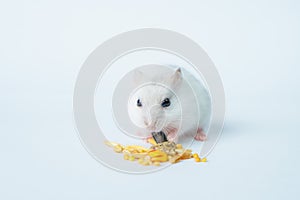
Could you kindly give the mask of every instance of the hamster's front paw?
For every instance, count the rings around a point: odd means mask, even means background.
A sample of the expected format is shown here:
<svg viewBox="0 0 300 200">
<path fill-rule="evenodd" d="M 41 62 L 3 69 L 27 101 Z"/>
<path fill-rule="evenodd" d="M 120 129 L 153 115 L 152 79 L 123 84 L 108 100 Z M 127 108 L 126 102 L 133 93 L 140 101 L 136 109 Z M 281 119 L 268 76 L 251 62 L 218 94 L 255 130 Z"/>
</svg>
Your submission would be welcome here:
<svg viewBox="0 0 300 200">
<path fill-rule="evenodd" d="M 204 141 L 208 138 L 207 137 L 202 128 L 198 128 L 197 131 L 197 133 L 194 137 L 195 140 L 200 141 Z"/>
<path fill-rule="evenodd" d="M 177 133 L 177 129 L 173 129 L 172 131 L 167 134 L 167 137 L 168 141 L 174 142 L 177 143 L 178 141 Z"/>
</svg>

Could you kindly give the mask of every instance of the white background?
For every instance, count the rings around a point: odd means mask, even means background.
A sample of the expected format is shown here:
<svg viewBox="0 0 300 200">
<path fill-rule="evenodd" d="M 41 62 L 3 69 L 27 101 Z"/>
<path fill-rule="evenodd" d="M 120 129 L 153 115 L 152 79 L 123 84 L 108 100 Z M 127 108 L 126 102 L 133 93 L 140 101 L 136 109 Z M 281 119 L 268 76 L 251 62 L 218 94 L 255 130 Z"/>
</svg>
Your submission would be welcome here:
<svg viewBox="0 0 300 200">
<path fill-rule="evenodd" d="M 299 199 L 300 193 L 298 183 L 300 178 L 299 167 L 300 138 L 298 125 L 300 114 L 299 74 L 300 30 L 300 5 L 298 1 L 174 1 L 82 1 L 32 1 L 1 1 L 0 6 L 1 35 L 0 40 L 0 89 L 1 93 L 0 108 L 0 135 L 0 199 L 152 199 L 159 198 L 182 199 Z M 223 79 L 227 100 L 227 114 L 226 124 L 221 139 L 206 163 L 183 162 L 156 173 L 144 175 L 130 175 L 117 172 L 103 166 L 92 158 L 81 145 L 74 127 L 72 112 L 72 95 L 77 73 L 90 52 L 104 41 L 121 32 L 144 27 L 164 28 L 179 32 L 191 38 L 203 47 L 215 63 Z"/>
</svg>

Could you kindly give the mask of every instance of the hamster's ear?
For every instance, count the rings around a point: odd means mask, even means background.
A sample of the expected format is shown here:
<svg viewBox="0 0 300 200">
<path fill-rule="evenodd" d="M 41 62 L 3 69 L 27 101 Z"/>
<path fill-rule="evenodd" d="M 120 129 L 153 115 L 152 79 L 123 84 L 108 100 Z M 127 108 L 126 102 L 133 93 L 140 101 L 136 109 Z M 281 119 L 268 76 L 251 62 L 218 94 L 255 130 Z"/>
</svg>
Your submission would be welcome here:
<svg viewBox="0 0 300 200">
<path fill-rule="evenodd" d="M 171 86 L 176 86 L 180 84 L 182 80 L 182 75 L 181 68 L 179 68 L 175 71 L 174 75 L 173 73 L 170 79 L 170 82 Z"/>
</svg>

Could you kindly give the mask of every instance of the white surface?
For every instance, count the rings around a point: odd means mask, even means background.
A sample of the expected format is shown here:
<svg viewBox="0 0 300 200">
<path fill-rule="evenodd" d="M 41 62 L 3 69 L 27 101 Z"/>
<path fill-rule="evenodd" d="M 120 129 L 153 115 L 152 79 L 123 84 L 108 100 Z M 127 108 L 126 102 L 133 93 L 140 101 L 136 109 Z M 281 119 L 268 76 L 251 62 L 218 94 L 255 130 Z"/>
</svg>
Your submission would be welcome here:
<svg viewBox="0 0 300 200">
<path fill-rule="evenodd" d="M 34 1 L 1 3 L 1 47 L 0 74 L 1 108 L 0 173 L 0 199 L 128 199 L 152 199 L 157 196 L 174 199 L 299 199 L 300 193 L 298 188 L 299 174 L 299 116 L 299 74 L 300 28 L 299 21 L 300 6 L 298 1 L 209 1 L 185 3 L 181 1 L 154 1 L 146 2 L 139 1 L 110 1 L 110 3 L 97 1 Z M 151 27 L 166 28 L 183 33 L 197 42 L 205 49 L 218 68 L 223 79 L 227 97 L 227 116 L 226 125 L 220 141 L 206 163 L 183 162 L 160 172 L 144 175 L 131 175 L 115 172 L 96 162 L 85 150 L 80 143 L 75 131 L 72 116 L 72 92 L 77 73 L 88 54 L 98 45 L 115 34 L 142 27 Z M 166 188 L 156 193 L 155 188 Z"/>
</svg>

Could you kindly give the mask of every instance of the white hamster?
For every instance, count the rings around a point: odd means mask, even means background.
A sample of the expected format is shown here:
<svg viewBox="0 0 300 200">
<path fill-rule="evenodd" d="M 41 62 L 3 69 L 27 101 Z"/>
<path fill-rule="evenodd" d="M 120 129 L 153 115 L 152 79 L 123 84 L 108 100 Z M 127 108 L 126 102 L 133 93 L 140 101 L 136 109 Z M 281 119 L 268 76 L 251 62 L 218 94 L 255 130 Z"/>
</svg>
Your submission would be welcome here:
<svg viewBox="0 0 300 200">
<path fill-rule="evenodd" d="M 202 141 L 206 140 L 206 132 L 210 121 L 211 111 L 211 99 L 208 91 L 200 80 L 199 80 L 189 72 L 180 68 L 172 69 L 172 74 L 162 74 L 158 75 L 154 78 L 150 78 L 151 83 L 140 86 L 134 92 L 128 102 L 128 113 L 132 122 L 150 135 L 151 132 L 163 131 L 167 136 L 168 140 L 177 142 L 181 136 L 194 137 L 195 140 Z M 144 80 L 147 75 L 137 69 L 135 72 L 135 80 Z"/>
</svg>

